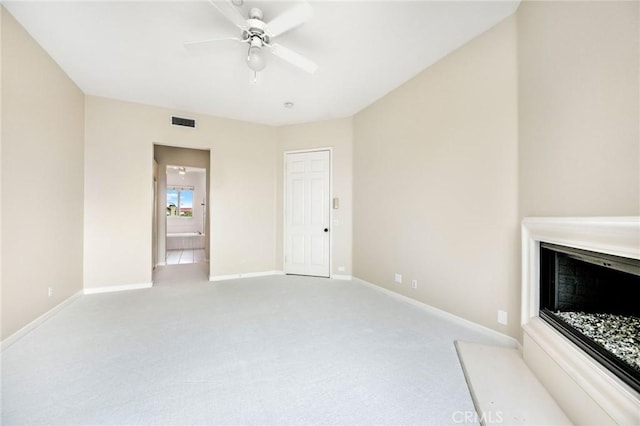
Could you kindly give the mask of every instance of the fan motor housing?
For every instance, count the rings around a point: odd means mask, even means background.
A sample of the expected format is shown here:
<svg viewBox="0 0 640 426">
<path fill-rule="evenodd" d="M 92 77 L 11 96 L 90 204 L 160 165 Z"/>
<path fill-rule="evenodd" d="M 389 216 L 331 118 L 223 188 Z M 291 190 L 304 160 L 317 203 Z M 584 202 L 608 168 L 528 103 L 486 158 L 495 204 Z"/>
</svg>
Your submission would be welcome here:
<svg viewBox="0 0 640 426">
<path fill-rule="evenodd" d="M 249 31 L 256 31 L 254 32 L 264 33 L 264 30 L 266 26 L 265 22 L 262 21 L 257 19 L 248 19 L 247 22 L 249 27 Z"/>
</svg>

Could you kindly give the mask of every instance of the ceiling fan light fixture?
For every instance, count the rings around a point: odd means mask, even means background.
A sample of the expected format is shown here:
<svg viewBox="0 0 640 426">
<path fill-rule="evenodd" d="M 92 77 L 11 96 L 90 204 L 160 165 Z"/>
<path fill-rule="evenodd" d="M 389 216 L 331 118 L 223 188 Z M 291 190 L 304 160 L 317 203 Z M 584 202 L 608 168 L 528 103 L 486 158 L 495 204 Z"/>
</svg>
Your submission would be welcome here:
<svg viewBox="0 0 640 426">
<path fill-rule="evenodd" d="M 262 71 L 266 66 L 266 59 L 263 51 L 260 46 L 250 46 L 248 51 L 247 58 L 247 63 L 250 69 L 251 69 L 255 72 Z"/>
</svg>

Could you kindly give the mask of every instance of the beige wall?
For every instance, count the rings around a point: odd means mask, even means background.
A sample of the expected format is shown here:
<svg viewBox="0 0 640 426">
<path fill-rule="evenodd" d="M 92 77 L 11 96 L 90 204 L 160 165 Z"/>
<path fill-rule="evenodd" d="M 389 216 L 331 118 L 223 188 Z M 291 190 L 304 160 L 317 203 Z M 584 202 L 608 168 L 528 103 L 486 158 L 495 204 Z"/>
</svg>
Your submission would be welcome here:
<svg viewBox="0 0 640 426">
<path fill-rule="evenodd" d="M 2 335 L 3 339 L 82 289 L 83 211 L 83 141 L 84 95 L 57 65 L 22 28 L 7 11 L 2 10 L 2 165 L 1 169 L 2 193 Z M 48 288 L 53 288 L 53 296 L 48 298 Z"/>
<path fill-rule="evenodd" d="M 283 270 L 283 168 L 284 152 L 291 151 L 332 147 L 332 182 L 333 198 L 339 198 L 339 209 L 331 209 L 332 219 L 332 244 L 331 251 L 332 275 L 352 275 L 352 180 L 353 122 L 351 118 L 280 127 L 278 131 L 278 151 L 276 157 L 276 205 L 277 209 L 276 224 L 276 265 L 279 270 Z"/>
<path fill-rule="evenodd" d="M 211 183 L 210 187 L 211 227 L 211 252 L 210 275 L 223 275 L 274 270 L 275 172 L 274 154 L 276 143 L 276 132 L 274 128 L 195 114 L 186 114 L 165 109 L 88 96 L 86 103 L 85 161 L 85 228 L 85 288 L 151 283 L 151 255 L 152 233 L 151 224 L 153 144 L 211 150 Z M 196 129 L 170 125 L 171 114 L 195 118 Z"/>
<path fill-rule="evenodd" d="M 470 42 L 354 117 L 354 272 L 355 276 L 515 337 L 519 334 L 519 313 L 518 188 L 516 20 L 512 17 Z M 509 315 L 509 326 L 497 325 L 497 310 L 506 310 Z M 403 276 L 403 284 L 393 283 L 396 271 Z M 418 279 L 418 290 L 411 289 L 411 279 Z"/>
<path fill-rule="evenodd" d="M 575 2 L 526 2 L 521 5 L 517 14 L 518 20 L 519 71 L 520 208 L 522 216 L 619 216 L 640 214 L 639 54 L 638 1 Z"/>
<path fill-rule="evenodd" d="M 517 13 L 518 25 L 519 67 L 520 210 L 521 216 L 619 216 L 640 214 L 640 111 L 639 24 L 640 10 L 638 2 L 527 2 L 521 5 Z M 575 424 L 614 424 L 613 412 L 604 412 L 612 407 L 595 402 L 557 362 L 525 335 L 524 344 L 524 359 Z"/>
</svg>

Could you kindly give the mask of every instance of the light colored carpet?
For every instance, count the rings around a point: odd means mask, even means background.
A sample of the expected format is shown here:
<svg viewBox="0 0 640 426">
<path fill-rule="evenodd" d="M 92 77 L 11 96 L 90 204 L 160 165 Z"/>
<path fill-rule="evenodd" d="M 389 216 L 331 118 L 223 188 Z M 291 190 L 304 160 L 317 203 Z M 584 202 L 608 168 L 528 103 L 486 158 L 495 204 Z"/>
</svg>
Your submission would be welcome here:
<svg viewBox="0 0 640 426">
<path fill-rule="evenodd" d="M 2 352 L 2 425 L 236 424 L 454 424 L 454 413 L 474 409 L 453 344 L 454 339 L 490 343 L 486 336 L 434 316 L 413 305 L 393 298 L 359 283 L 293 276 L 251 278 L 212 283 L 206 281 L 206 265 L 173 265 L 158 272 L 156 286 L 150 289 L 83 296 Z"/>
</svg>

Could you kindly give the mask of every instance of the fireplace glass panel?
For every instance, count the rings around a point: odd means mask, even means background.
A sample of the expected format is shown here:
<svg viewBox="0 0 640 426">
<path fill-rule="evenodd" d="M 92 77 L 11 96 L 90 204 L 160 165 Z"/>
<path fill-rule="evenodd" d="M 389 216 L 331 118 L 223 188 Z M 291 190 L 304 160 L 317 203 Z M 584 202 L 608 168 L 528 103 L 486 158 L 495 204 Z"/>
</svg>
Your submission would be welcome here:
<svg viewBox="0 0 640 426">
<path fill-rule="evenodd" d="M 640 391 L 640 260 L 614 256 L 545 243 L 540 244 L 540 317 L 545 320 L 607 368 L 636 390 Z"/>
</svg>

